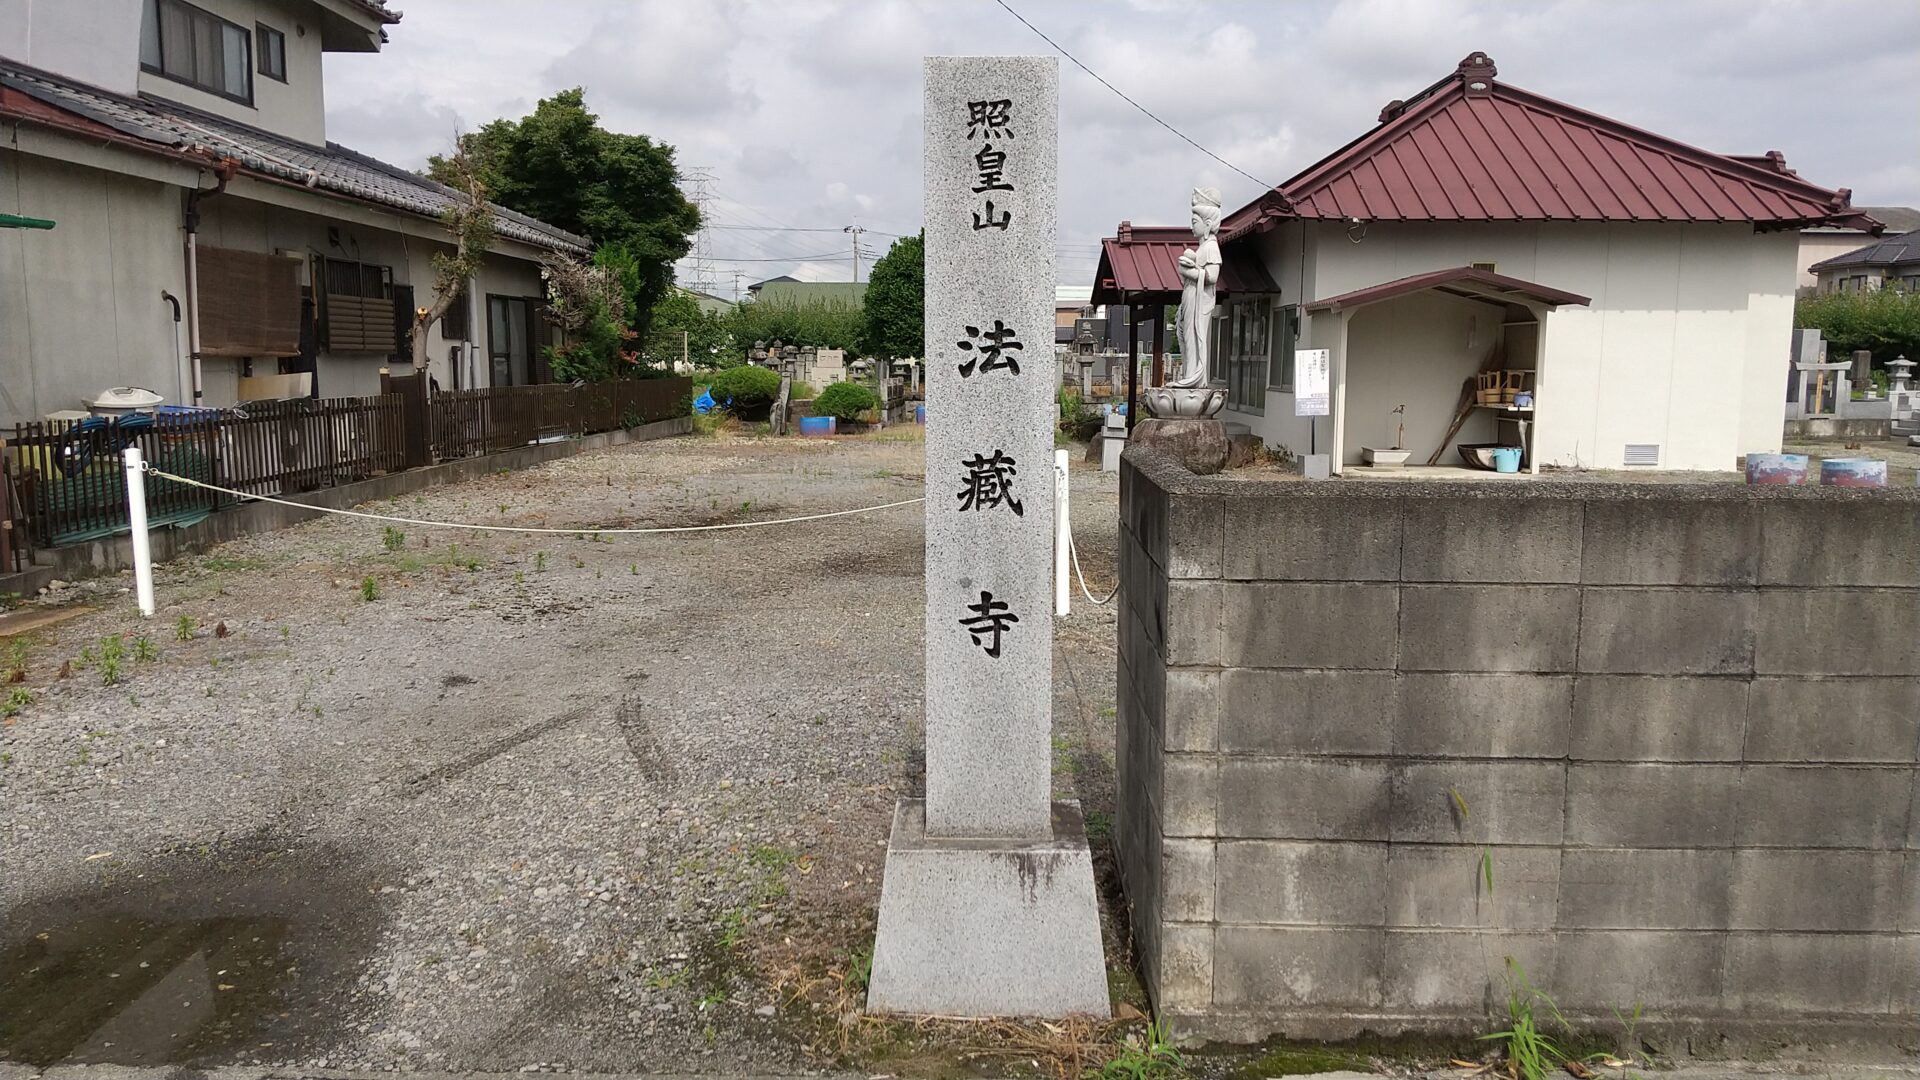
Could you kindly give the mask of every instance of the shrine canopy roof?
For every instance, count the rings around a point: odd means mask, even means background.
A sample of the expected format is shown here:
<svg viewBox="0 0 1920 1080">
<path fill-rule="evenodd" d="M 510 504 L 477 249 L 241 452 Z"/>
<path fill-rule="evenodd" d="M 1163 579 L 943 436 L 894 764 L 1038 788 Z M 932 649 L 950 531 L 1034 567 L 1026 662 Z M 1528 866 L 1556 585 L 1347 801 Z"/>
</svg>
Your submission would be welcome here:
<svg viewBox="0 0 1920 1080">
<path fill-rule="evenodd" d="M 1879 233 L 1881 224 L 1852 206 L 1848 189 L 1831 190 L 1801 179 L 1775 150 L 1762 155 L 1729 155 L 1703 150 L 1501 82 L 1488 54 L 1475 52 L 1452 73 L 1405 101 L 1391 101 L 1381 112 L 1376 127 L 1224 219 L 1221 239 L 1231 240 L 1290 218 L 1372 221 L 1602 221 L 1747 222 L 1766 228 L 1848 225 Z"/>
<path fill-rule="evenodd" d="M 1090 304 L 1179 304 L 1183 285 L 1177 267 L 1181 252 L 1196 245 L 1193 233 L 1186 227 L 1135 226 L 1123 220 L 1114 237 L 1104 239 Z M 1278 287 L 1254 254 L 1223 247 L 1223 260 L 1216 295 L 1278 293 Z"/>
<path fill-rule="evenodd" d="M 1463 266 L 1405 277 L 1315 301 L 1305 305 L 1309 315 L 1348 310 L 1421 291 L 1430 290 L 1459 297 L 1498 305 L 1536 303 L 1551 307 L 1566 305 L 1586 306 L 1590 301 L 1589 297 L 1469 266 Z"/>
</svg>

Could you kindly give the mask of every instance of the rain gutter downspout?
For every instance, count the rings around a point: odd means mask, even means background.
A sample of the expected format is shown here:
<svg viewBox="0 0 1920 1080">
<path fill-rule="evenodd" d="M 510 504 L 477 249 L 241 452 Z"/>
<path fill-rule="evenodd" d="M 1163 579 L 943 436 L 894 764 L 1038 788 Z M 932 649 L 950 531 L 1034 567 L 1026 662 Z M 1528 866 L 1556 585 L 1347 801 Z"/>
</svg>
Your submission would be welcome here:
<svg viewBox="0 0 1920 1080">
<path fill-rule="evenodd" d="M 202 353 L 197 258 L 197 233 L 200 221 L 200 205 L 203 198 L 223 194 L 234 171 L 231 163 L 224 162 L 215 169 L 216 184 L 212 189 L 196 187 L 188 194 L 183 214 L 185 273 L 185 294 L 187 314 L 188 344 L 191 369 L 192 405 L 197 407 L 203 404 Z"/>
</svg>

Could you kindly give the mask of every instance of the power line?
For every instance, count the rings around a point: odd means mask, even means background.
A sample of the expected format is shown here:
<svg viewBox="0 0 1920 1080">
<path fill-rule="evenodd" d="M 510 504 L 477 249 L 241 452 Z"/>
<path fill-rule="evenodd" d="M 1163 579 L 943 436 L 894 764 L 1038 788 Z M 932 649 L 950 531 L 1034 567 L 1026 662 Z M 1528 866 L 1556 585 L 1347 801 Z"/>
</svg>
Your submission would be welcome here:
<svg viewBox="0 0 1920 1080">
<path fill-rule="evenodd" d="M 776 258 L 739 258 L 713 257 L 711 261 L 731 264 L 748 263 L 793 263 L 817 261 L 837 261 L 848 256 L 843 250 L 821 254 Z"/>
<path fill-rule="evenodd" d="M 732 224 L 712 226 L 717 229 L 768 232 L 836 233 L 844 231 L 844 227 L 817 227 L 763 226 Z M 901 235 L 880 230 L 862 227 L 863 232 L 879 236 L 898 238 Z"/>
<path fill-rule="evenodd" d="M 1078 59 L 1029 22 L 1009 5 L 1006 0 L 995 0 L 999 5 L 1059 53 L 1137 110 L 1193 147 L 1220 164 L 1267 189 L 1274 186 L 1256 177 L 1214 153 L 1137 102 Z"/>
</svg>

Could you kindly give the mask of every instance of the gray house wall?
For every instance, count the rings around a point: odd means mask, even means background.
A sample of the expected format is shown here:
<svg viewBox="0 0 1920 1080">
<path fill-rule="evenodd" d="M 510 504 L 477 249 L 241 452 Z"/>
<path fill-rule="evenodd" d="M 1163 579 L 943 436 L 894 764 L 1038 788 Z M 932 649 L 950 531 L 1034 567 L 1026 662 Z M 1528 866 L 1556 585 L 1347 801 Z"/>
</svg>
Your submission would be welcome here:
<svg viewBox="0 0 1920 1080">
<path fill-rule="evenodd" d="M 77 140 L 0 122 L 0 148 L 0 211 L 55 220 L 54 230 L 0 230 L 0 321 L 0 428 L 73 408 L 109 386 L 146 386 L 177 405 L 191 401 L 186 332 L 161 294 L 186 297 L 182 218 L 184 193 L 200 180 L 192 169 L 115 147 L 84 147 Z M 434 278 L 432 255 L 451 249 L 440 223 L 242 177 L 202 204 L 201 245 L 298 256 L 320 254 L 391 266 L 394 284 L 412 286 L 417 304 L 429 301 Z M 545 291 L 535 249 L 500 240 L 476 276 L 470 313 L 473 353 L 456 379 L 448 349 L 462 340 L 437 322 L 428 332 L 430 372 L 443 388 L 488 386 L 486 295 L 540 297 Z M 318 391 L 329 398 L 377 394 L 380 367 L 410 362 L 380 353 L 328 353 L 318 357 Z M 234 405 L 243 360 L 209 355 L 201 366 L 206 405 Z M 255 361 L 257 375 L 278 371 L 275 358 Z M 304 260 L 300 281 L 311 284 Z"/>
<path fill-rule="evenodd" d="M 1144 974 L 1157 1008 L 1177 1031 L 1225 1039 L 1443 1030 L 1480 1031 L 1505 1003 L 1508 956 L 1570 1015 L 1618 1028 L 1613 1011 L 1644 1007 L 1649 1022 L 1737 1038 L 1840 1033 L 1911 1045 L 1920 1026 L 1920 781 L 1920 651 L 1913 646 L 1920 601 L 1920 493 L 1567 482 L 1320 484 L 1199 479 L 1154 454 L 1130 452 L 1123 462 L 1117 848 Z"/>
</svg>

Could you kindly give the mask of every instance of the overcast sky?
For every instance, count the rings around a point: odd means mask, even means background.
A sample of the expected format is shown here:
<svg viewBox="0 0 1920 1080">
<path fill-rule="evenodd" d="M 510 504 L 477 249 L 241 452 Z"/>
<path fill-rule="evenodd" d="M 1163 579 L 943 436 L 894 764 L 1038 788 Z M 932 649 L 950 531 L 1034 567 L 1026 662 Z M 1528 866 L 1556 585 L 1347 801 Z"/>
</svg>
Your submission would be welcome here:
<svg viewBox="0 0 1920 1080">
<path fill-rule="evenodd" d="M 1855 204 L 1920 205 L 1920 0 L 1804 0 L 1509 2 L 1454 0 L 1007 0 L 1028 20 L 1136 100 L 1247 173 L 1276 184 L 1371 127 L 1382 104 L 1427 86 L 1476 48 L 1495 58 L 1501 80 L 1713 151 L 1751 153 L 1777 148 L 1806 179 L 1853 188 Z M 675 145 L 681 168 L 712 174 L 711 237 L 719 293 L 784 272 L 808 280 L 848 280 L 852 268 L 841 226 L 859 222 L 875 251 L 920 226 L 920 58 L 927 54 L 1048 54 L 1051 49 L 993 0 L 391 0 L 405 15 L 382 55 L 330 54 L 326 61 L 329 138 L 409 168 L 449 145 L 455 131 L 527 113 L 540 97 L 580 84 L 604 125 Z M 1179 224 L 1195 184 L 1221 186 L 1230 209 L 1252 199 L 1262 188 L 1200 154 L 1062 59 L 1059 281 L 1090 285 L 1099 241 L 1120 221 Z"/>
</svg>

